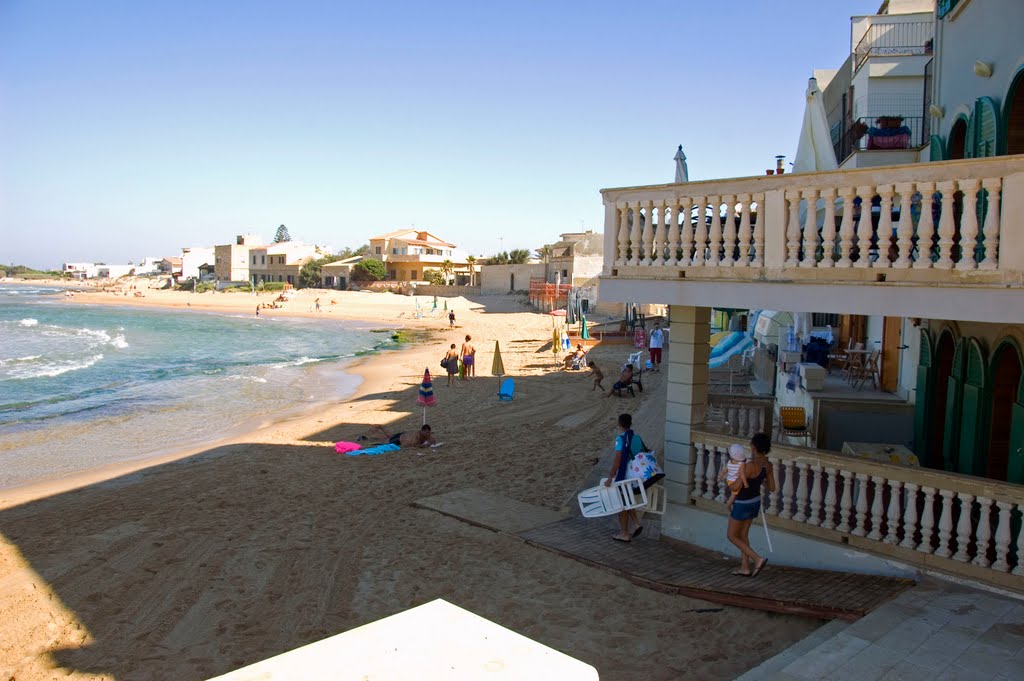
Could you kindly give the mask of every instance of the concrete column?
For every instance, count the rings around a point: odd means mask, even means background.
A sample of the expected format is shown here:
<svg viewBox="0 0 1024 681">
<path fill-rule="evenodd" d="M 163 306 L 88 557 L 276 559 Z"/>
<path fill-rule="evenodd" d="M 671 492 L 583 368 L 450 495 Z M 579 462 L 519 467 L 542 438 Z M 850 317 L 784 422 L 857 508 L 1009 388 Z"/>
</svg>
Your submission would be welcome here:
<svg viewBox="0 0 1024 681">
<path fill-rule="evenodd" d="M 669 504 L 687 505 L 693 484 L 694 456 L 692 441 L 692 429 L 704 420 L 708 390 L 710 319 L 710 308 L 672 305 L 670 315 L 671 324 L 668 357 L 668 383 L 665 428 L 665 483 Z"/>
<path fill-rule="evenodd" d="M 603 242 L 604 250 L 604 264 L 601 273 L 606 276 L 611 274 L 612 267 L 616 259 L 618 234 L 619 228 L 619 215 L 614 202 L 605 202 L 605 212 Z"/>
<path fill-rule="evenodd" d="M 787 250 L 787 237 L 786 233 L 787 221 L 787 203 L 784 190 L 779 190 L 766 192 L 765 196 L 764 217 L 764 265 L 766 269 L 782 269 L 786 260 Z"/>
<path fill-rule="evenodd" d="M 1002 214 L 998 254 L 999 271 L 1024 272 L 1024 239 L 1017 238 L 1020 232 L 1020 226 L 1024 224 L 1024 172 L 1006 176 L 1003 180 L 1001 196 L 1002 205 L 1001 210 Z"/>
</svg>

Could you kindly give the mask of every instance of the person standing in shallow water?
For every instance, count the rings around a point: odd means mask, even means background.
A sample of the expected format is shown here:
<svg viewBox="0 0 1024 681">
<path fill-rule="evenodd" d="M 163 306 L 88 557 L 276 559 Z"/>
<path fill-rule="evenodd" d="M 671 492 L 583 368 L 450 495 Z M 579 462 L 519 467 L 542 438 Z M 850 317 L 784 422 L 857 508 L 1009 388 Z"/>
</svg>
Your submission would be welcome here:
<svg viewBox="0 0 1024 681">
<path fill-rule="evenodd" d="M 756 577 L 767 563 L 768 559 L 757 554 L 751 547 L 749 541 L 749 530 L 753 520 L 760 514 L 762 484 L 770 492 L 775 492 L 776 484 L 772 468 L 767 459 L 771 446 L 771 440 L 766 433 L 757 433 L 752 438 L 750 445 L 752 457 L 745 465 L 744 471 L 746 478 L 747 486 L 739 491 L 734 498 L 727 526 L 727 538 L 741 553 L 741 566 L 732 572 L 732 575 Z"/>
</svg>

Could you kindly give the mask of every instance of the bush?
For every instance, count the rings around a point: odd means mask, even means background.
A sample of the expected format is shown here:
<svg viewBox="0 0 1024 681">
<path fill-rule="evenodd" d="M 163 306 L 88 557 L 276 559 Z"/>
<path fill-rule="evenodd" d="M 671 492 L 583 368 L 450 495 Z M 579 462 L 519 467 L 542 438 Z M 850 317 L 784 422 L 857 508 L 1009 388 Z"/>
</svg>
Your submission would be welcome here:
<svg viewBox="0 0 1024 681">
<path fill-rule="evenodd" d="M 447 284 L 445 276 L 440 270 L 424 270 L 424 278 L 432 285 L 441 286 Z"/>
<path fill-rule="evenodd" d="M 387 273 L 385 265 L 382 261 L 374 259 L 368 259 L 360 262 L 353 267 L 351 276 L 352 280 L 357 282 L 378 281 L 384 279 Z"/>
<path fill-rule="evenodd" d="M 257 291 L 264 292 L 283 291 L 287 283 L 283 282 L 262 282 L 255 287 Z"/>
</svg>

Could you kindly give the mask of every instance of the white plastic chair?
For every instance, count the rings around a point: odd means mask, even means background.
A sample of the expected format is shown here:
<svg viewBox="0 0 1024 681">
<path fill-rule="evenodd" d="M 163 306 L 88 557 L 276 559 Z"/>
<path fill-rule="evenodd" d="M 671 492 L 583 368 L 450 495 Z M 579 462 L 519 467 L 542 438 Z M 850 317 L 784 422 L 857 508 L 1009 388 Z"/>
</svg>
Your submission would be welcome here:
<svg viewBox="0 0 1024 681">
<path fill-rule="evenodd" d="M 658 515 L 663 515 L 667 507 L 667 494 L 665 488 L 659 485 L 654 485 L 646 490 L 648 501 L 647 506 L 642 509 L 644 512 Z"/>
<path fill-rule="evenodd" d="M 606 516 L 648 505 L 647 491 L 639 479 L 627 479 L 622 481 L 613 483 L 609 486 L 602 484 L 585 490 L 578 495 L 578 501 L 582 515 L 587 518 L 593 518 Z"/>
<path fill-rule="evenodd" d="M 627 363 L 633 365 L 634 369 L 639 370 L 642 368 L 640 364 L 643 350 L 638 352 L 632 353 L 628 355 Z"/>
</svg>

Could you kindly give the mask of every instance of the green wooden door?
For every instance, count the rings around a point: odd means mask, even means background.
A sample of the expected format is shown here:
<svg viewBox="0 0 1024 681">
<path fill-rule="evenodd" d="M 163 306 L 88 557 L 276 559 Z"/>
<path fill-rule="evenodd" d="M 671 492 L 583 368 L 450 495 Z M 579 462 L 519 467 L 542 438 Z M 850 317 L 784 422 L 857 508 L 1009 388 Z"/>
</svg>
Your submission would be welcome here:
<svg viewBox="0 0 1024 681">
<path fill-rule="evenodd" d="M 985 360 L 983 351 L 975 339 L 969 339 L 965 347 L 965 377 L 963 382 L 959 447 L 956 470 L 960 473 L 979 476 L 985 476 L 987 439 L 982 437 L 984 433 L 984 411 L 988 395 L 986 391 Z"/>
<path fill-rule="evenodd" d="M 1024 395 L 1019 395 L 1012 408 L 1012 417 L 1010 435 L 1009 460 L 1007 474 L 1007 481 L 1016 484 L 1024 484 Z M 1021 385 L 1024 386 L 1024 380 Z"/>
<path fill-rule="evenodd" d="M 944 416 L 943 447 L 942 455 L 943 459 L 943 468 L 948 471 L 957 470 L 957 458 L 959 441 L 963 384 L 965 345 L 965 340 L 960 338 L 955 345 L 951 373 L 948 381 L 946 407 Z"/>
<path fill-rule="evenodd" d="M 919 362 L 917 373 L 915 404 L 914 439 L 914 450 L 921 462 L 930 465 L 929 448 L 930 419 L 934 403 L 933 389 L 934 384 L 933 357 L 933 348 L 930 333 L 925 329 L 920 329 L 920 339 Z"/>
<path fill-rule="evenodd" d="M 937 135 L 930 135 L 929 154 L 929 161 L 940 161 L 945 160 L 945 149 L 941 137 Z"/>
</svg>

